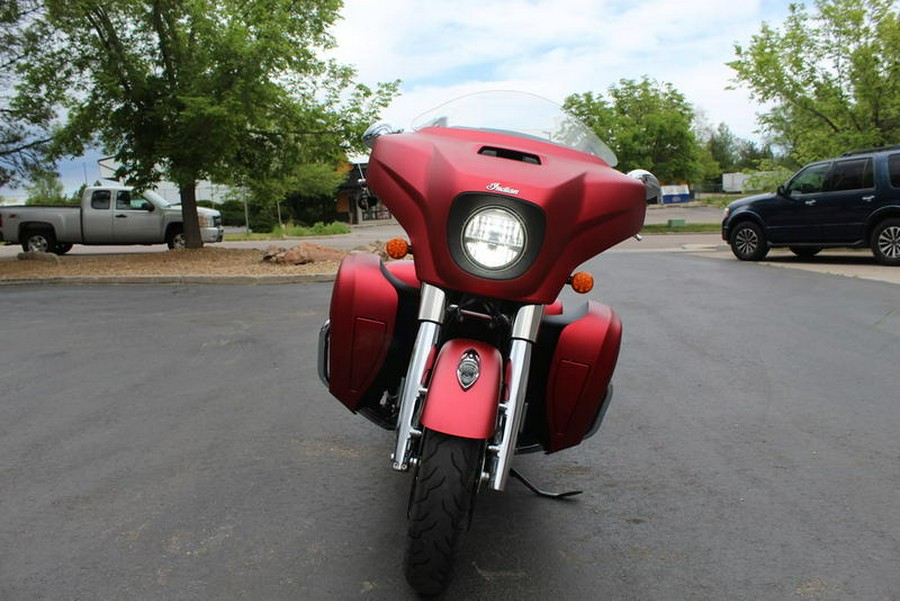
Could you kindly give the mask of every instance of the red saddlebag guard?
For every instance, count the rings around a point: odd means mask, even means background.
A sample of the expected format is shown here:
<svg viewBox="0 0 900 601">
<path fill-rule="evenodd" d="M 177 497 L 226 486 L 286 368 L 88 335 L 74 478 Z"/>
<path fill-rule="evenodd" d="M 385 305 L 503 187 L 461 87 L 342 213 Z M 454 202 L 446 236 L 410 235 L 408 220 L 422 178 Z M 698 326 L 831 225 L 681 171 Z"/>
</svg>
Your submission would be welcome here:
<svg viewBox="0 0 900 601">
<path fill-rule="evenodd" d="M 366 253 L 355 253 L 347 256 L 342 262 L 336 278 L 331 299 L 327 365 L 329 388 L 330 393 L 354 412 L 370 404 L 377 404 L 386 389 L 397 384 L 403 375 L 414 337 L 419 290 L 409 284 L 416 283 L 411 261 L 383 264 L 378 256 Z"/>
<path fill-rule="evenodd" d="M 610 398 L 607 393 L 618 356 L 622 332 L 621 320 L 608 306 L 590 300 L 578 310 L 544 317 L 535 348 L 527 393 L 528 413 L 523 431 L 519 438 L 519 448 L 539 445 L 549 454 L 578 444 L 598 427 Z"/>
</svg>

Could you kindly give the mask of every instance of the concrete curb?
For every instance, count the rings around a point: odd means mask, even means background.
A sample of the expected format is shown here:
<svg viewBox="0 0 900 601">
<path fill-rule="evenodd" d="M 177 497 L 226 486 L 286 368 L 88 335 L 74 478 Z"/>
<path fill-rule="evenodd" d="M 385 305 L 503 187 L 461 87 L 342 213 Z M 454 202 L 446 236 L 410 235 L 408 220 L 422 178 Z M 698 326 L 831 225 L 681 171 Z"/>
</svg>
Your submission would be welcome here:
<svg viewBox="0 0 900 601">
<path fill-rule="evenodd" d="M 31 285 L 183 285 L 267 285 L 331 282 L 335 279 L 335 274 L 321 274 L 303 275 L 291 274 L 287 275 L 242 276 L 62 276 L 46 278 L 16 279 L 0 280 L 0 286 Z"/>
</svg>

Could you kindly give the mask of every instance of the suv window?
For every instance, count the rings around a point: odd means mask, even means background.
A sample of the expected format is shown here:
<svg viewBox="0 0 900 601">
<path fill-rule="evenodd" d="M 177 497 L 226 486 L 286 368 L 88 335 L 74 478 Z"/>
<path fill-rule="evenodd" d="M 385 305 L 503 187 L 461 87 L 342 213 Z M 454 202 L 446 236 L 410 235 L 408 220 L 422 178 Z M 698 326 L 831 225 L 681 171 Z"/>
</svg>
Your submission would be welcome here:
<svg viewBox="0 0 900 601">
<path fill-rule="evenodd" d="M 788 188 L 788 192 L 809 193 L 816 193 L 824 191 L 826 177 L 831 163 L 823 163 L 809 166 L 800 171 L 790 182 Z"/>
<path fill-rule="evenodd" d="M 873 161 L 871 157 L 855 159 L 835 162 L 828 179 L 826 191 L 845 191 L 874 188 Z"/>
<path fill-rule="evenodd" d="M 891 186 L 896 188 L 900 188 L 900 154 L 893 154 L 888 157 L 888 167 Z"/>
</svg>

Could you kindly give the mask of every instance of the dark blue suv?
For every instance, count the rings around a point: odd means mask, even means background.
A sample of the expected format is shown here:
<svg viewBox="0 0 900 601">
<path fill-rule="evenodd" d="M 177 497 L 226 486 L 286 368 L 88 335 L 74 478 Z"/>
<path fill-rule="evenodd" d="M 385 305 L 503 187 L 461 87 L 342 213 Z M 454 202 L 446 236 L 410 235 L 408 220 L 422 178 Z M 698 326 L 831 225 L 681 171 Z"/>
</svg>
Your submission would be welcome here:
<svg viewBox="0 0 900 601">
<path fill-rule="evenodd" d="M 826 247 L 870 247 L 878 263 L 900 267 L 900 145 L 845 153 L 839 158 L 813 163 L 800 170 L 774 194 L 757 195 L 732 202 L 725 210 L 721 233 L 738 259 L 753 261 L 762 259 L 771 247 L 787 247 L 798 256 L 811 257 Z"/>
</svg>

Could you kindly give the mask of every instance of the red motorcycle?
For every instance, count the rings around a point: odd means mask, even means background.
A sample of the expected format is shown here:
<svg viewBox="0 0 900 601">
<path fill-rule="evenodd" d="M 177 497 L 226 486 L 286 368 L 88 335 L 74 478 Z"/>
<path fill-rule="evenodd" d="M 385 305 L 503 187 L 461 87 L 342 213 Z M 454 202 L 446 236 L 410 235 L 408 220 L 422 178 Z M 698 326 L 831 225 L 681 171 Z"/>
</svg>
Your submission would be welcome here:
<svg viewBox="0 0 900 601">
<path fill-rule="evenodd" d="M 342 263 L 334 284 L 329 316 L 319 339 L 319 373 L 331 393 L 347 408 L 396 433 L 392 469 L 413 472 L 405 566 L 407 580 L 420 594 L 435 595 L 447 586 L 461 534 L 468 528 L 475 495 L 482 487 L 503 491 L 511 474 L 539 494 L 560 498 L 572 495 L 541 492 L 510 467 L 513 454 L 534 451 L 552 453 L 577 445 L 597 431 L 609 406 L 622 329 L 619 318 L 609 307 L 590 300 L 576 308 L 564 308 L 556 298 L 567 283 L 582 294 L 592 290 L 592 276 L 574 270 L 586 260 L 638 233 L 643 224 L 647 198 L 658 195 L 658 182 L 646 171 L 627 176 L 613 169 L 616 156 L 590 129 L 549 101 L 525 93 L 497 92 L 467 96 L 424 115 L 410 133 L 398 133 L 385 126 L 371 127 L 365 139 L 372 149 L 366 180 L 369 189 L 390 209 L 410 239 L 389 241 L 387 253 L 397 260 L 384 262 L 375 254 L 350 254 Z"/>
</svg>

